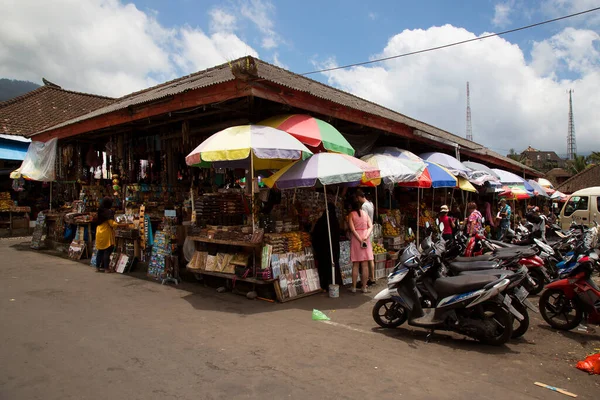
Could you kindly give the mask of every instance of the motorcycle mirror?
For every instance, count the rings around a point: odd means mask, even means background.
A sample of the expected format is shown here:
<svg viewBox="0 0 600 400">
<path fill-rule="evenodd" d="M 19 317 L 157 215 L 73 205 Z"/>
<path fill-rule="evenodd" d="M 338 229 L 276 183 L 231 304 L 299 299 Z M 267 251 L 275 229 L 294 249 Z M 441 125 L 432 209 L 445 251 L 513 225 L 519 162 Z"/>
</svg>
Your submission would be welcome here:
<svg viewBox="0 0 600 400">
<path fill-rule="evenodd" d="M 440 221 L 439 222 L 439 218 L 436 218 L 436 225 L 439 225 Z"/>
<path fill-rule="evenodd" d="M 485 224 L 485 217 L 483 217 L 482 220 L 482 224 Z"/>
<path fill-rule="evenodd" d="M 442 232 L 444 231 L 444 224 L 443 222 L 439 222 L 438 227 L 439 227 L 439 231 Z"/>
<path fill-rule="evenodd" d="M 429 222 L 427 221 L 425 225 L 427 229 L 428 228 L 430 227 L 430 226 Z"/>
<path fill-rule="evenodd" d="M 410 227 L 409 226 L 408 231 L 409 236 L 412 236 L 413 234 L 412 228 Z"/>
</svg>

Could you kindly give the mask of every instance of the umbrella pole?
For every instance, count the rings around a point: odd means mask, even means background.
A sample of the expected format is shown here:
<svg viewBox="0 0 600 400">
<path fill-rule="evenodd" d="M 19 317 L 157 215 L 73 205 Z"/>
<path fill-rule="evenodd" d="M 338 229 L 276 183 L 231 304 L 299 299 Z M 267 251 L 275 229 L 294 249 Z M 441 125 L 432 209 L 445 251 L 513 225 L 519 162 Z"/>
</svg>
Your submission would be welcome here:
<svg viewBox="0 0 600 400">
<path fill-rule="evenodd" d="M 433 188 L 432 197 L 432 214 L 434 211 L 434 206 L 435 192 L 435 188 Z"/>
<path fill-rule="evenodd" d="M 375 188 L 375 216 L 378 216 L 378 190 L 376 185 Z"/>
<path fill-rule="evenodd" d="M 250 181 L 251 187 L 251 214 L 252 228 L 252 232 L 255 233 L 255 218 L 254 216 L 255 212 L 254 207 L 255 209 L 254 194 L 254 174 L 253 155 L 251 150 L 250 154 L 251 162 L 251 183 Z"/>
<path fill-rule="evenodd" d="M 50 186 L 49 203 L 49 210 L 52 211 L 52 181 L 50 182 Z"/>
<path fill-rule="evenodd" d="M 332 246 L 331 229 L 329 215 L 328 205 L 326 191 L 326 185 L 323 185 L 324 193 L 325 206 L 327 219 L 328 234 L 329 242 L 330 255 L 331 259 L 332 280 L 332 284 L 335 285 L 335 264 Z"/>
<path fill-rule="evenodd" d="M 419 246 L 420 226 L 420 190 L 421 189 L 417 188 L 417 230 L 416 241 L 416 245 Z"/>
</svg>

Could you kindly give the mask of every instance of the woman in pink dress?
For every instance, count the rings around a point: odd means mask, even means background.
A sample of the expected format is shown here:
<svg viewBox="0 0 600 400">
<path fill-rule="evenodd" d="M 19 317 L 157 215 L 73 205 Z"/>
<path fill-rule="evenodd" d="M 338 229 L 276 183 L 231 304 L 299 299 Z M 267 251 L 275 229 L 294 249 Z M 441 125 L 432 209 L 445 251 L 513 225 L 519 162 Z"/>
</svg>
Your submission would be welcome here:
<svg viewBox="0 0 600 400">
<path fill-rule="evenodd" d="M 356 293 L 356 289 L 359 267 L 361 271 L 362 293 L 368 293 L 367 287 L 368 277 L 368 269 L 369 261 L 374 260 L 372 246 L 370 237 L 373 227 L 372 223 L 367 213 L 361 210 L 361 203 L 355 198 L 352 204 L 352 210 L 348 217 L 348 221 L 351 234 L 351 247 L 350 245 L 351 261 L 353 262 L 352 277 L 352 286 L 351 291 Z"/>
</svg>

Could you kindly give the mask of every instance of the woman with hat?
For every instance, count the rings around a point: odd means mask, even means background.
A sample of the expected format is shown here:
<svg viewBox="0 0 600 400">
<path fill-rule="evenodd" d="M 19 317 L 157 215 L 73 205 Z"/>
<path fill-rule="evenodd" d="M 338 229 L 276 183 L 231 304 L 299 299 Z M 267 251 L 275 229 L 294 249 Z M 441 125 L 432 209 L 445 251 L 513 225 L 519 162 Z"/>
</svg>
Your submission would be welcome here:
<svg viewBox="0 0 600 400">
<path fill-rule="evenodd" d="M 445 241 L 451 241 L 453 238 L 453 230 L 455 227 L 455 223 L 454 219 L 448 216 L 449 210 L 448 205 L 443 205 L 440 210 L 438 218 L 440 222 L 444 224 L 443 233 L 442 231 L 442 236 Z"/>
</svg>

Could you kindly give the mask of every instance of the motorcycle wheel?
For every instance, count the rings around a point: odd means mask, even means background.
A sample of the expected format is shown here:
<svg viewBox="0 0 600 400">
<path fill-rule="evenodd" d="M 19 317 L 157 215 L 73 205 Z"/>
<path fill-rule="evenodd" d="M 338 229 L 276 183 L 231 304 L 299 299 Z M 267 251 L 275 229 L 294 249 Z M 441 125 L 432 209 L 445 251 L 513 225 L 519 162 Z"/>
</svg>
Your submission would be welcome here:
<svg viewBox="0 0 600 400">
<path fill-rule="evenodd" d="M 392 299 L 382 299 L 377 302 L 373 308 L 372 314 L 373 318 L 378 325 L 383 328 L 396 328 L 401 325 L 407 320 L 408 314 L 408 310 L 397 302 Z"/>
<path fill-rule="evenodd" d="M 489 318 L 493 319 L 496 325 L 496 329 L 493 336 L 487 336 L 476 338 L 481 342 L 490 345 L 498 346 L 507 343 L 511 338 L 513 330 L 513 318 L 512 314 L 496 303 L 488 302 L 482 304 L 484 315 L 484 319 Z"/>
<path fill-rule="evenodd" d="M 541 270 L 535 269 L 530 269 L 529 274 L 532 279 L 535 283 L 535 285 L 529 285 L 531 286 L 531 290 L 529 290 L 530 294 L 532 295 L 536 295 L 540 293 L 544 288 L 545 284 L 545 279 L 544 275 Z"/>
<path fill-rule="evenodd" d="M 556 329 L 563 330 L 571 330 L 578 326 L 583 321 L 583 310 L 577 302 L 568 298 L 563 291 L 556 289 L 551 289 L 544 292 L 539 301 L 539 306 L 540 312 L 544 320 L 551 326 Z M 557 318 L 564 317 L 564 320 Z"/>
<path fill-rule="evenodd" d="M 530 320 L 527 307 L 518 301 L 514 301 L 512 304 L 515 309 L 521 314 L 522 314 L 524 318 L 521 322 L 515 316 L 513 324 L 513 332 L 511 337 L 514 339 L 518 338 L 524 335 L 527 331 L 529 327 Z"/>
</svg>

